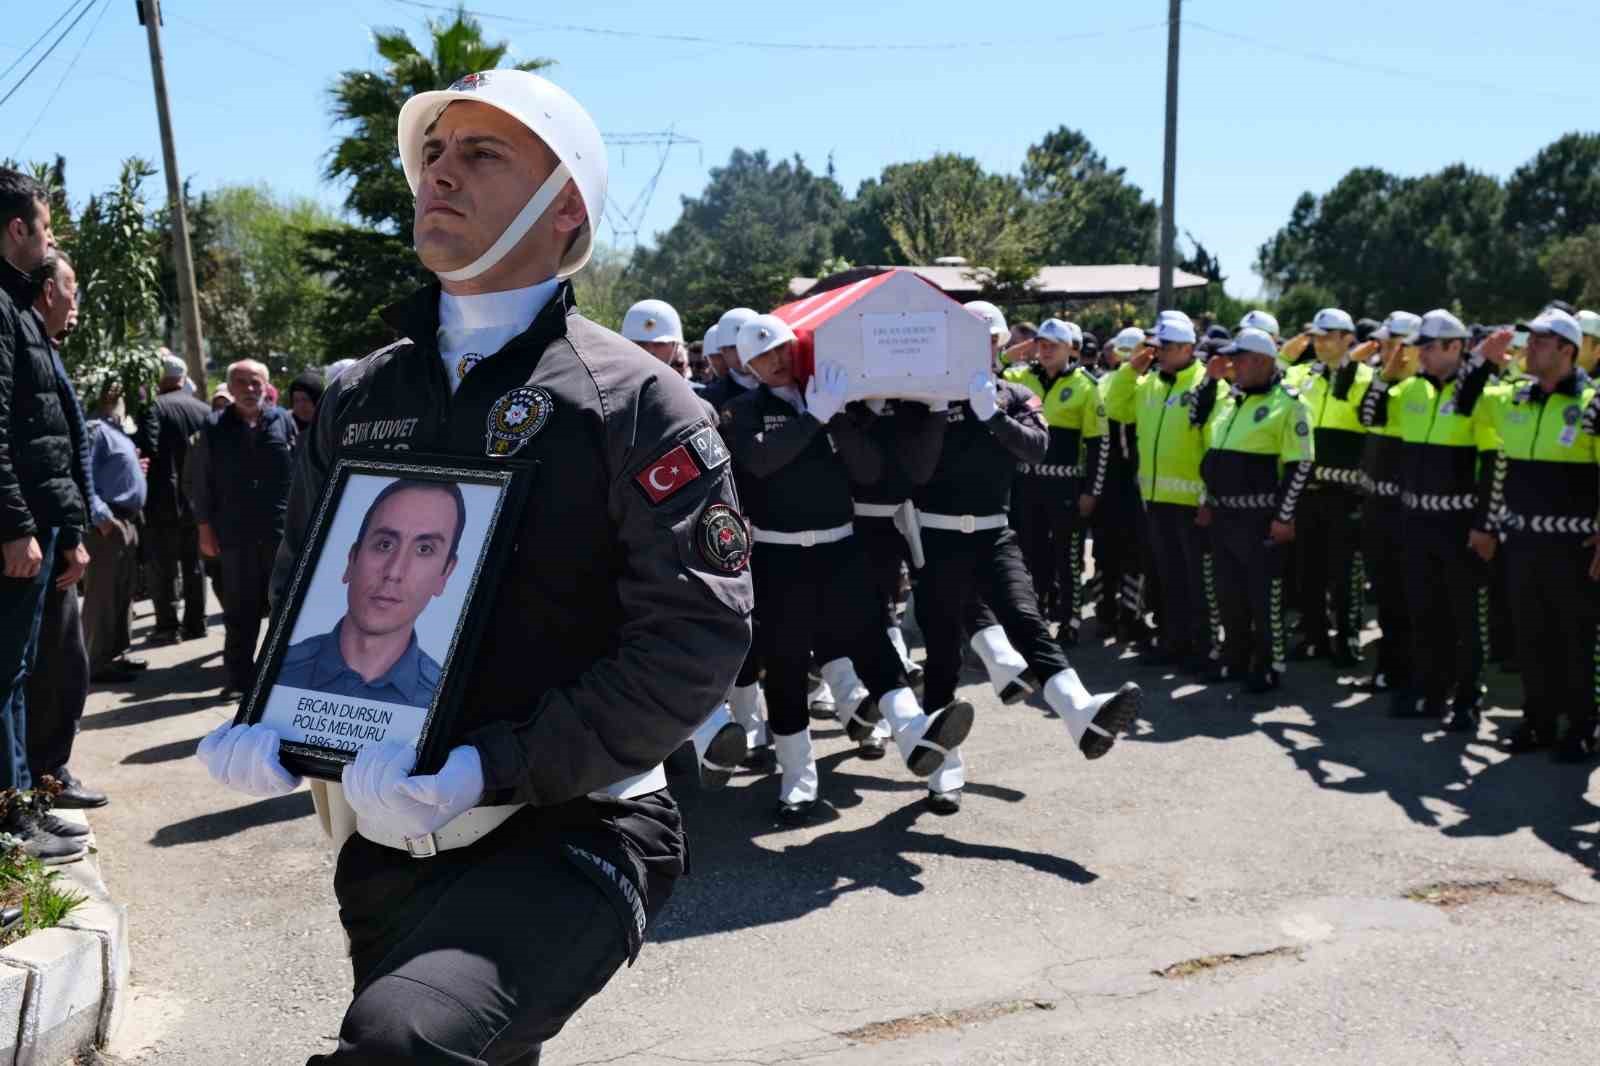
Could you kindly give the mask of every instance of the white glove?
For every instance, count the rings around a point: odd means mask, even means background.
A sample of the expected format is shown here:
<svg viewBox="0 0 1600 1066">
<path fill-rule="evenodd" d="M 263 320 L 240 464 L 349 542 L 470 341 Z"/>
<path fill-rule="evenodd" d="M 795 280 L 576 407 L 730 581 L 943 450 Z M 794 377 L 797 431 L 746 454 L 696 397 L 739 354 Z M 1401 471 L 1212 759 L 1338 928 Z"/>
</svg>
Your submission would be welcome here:
<svg viewBox="0 0 1600 1066">
<path fill-rule="evenodd" d="M 346 799 L 362 821 L 374 827 L 407 838 L 423 837 L 438 830 L 459 815 L 477 805 L 484 791 L 484 778 L 480 754 L 474 746 L 454 747 L 438 775 L 410 777 L 416 751 L 406 745 L 391 743 L 364 748 L 354 761 L 344 767 L 341 779 Z"/>
<path fill-rule="evenodd" d="M 283 768 L 278 758 L 280 739 L 275 731 L 263 724 L 241 725 L 225 723 L 202 739 L 195 753 L 214 780 L 231 789 L 258 797 L 275 797 L 289 794 L 300 786 L 302 779 Z"/>
<path fill-rule="evenodd" d="M 986 422 L 998 412 L 998 392 L 995 380 L 989 372 L 981 371 L 974 375 L 969 384 L 969 404 L 975 416 L 979 421 Z"/>
<path fill-rule="evenodd" d="M 806 389 L 805 398 L 807 412 L 825 425 L 844 408 L 848 400 L 849 380 L 844 368 L 832 363 L 825 363 L 818 366 Z"/>
</svg>

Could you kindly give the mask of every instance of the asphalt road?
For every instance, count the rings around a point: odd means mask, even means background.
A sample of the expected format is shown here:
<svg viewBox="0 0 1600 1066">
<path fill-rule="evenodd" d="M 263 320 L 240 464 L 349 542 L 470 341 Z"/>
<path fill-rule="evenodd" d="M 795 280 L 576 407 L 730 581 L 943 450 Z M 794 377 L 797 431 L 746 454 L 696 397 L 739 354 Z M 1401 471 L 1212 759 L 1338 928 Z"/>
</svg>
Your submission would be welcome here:
<svg viewBox="0 0 1600 1066">
<path fill-rule="evenodd" d="M 718 795 L 677 788 L 691 832 L 692 868 L 635 967 L 620 974 L 545 1051 L 546 1066 L 809 1062 L 826 1064 L 1589 1063 L 1600 1045 L 1600 777 L 1535 755 L 1507 758 L 1491 741 L 1514 726 L 1517 712 L 1497 709 L 1473 740 L 1392 720 L 1324 666 L 1297 669 L 1280 700 L 1230 698 L 1226 690 L 1182 684 L 1097 645 L 1072 656 L 1093 689 L 1135 677 L 1148 694 L 1136 732 L 1094 764 L 1074 752 L 1061 723 L 1036 706 L 1002 708 L 983 684 L 964 688 L 980 711 L 967 751 L 972 779 L 961 814 L 942 819 L 923 808 L 922 787 L 891 761 L 860 763 L 836 727 L 822 730 L 822 787 L 829 818 L 806 830 L 781 830 L 772 819 L 776 779 L 745 774 Z M 94 693 L 74 761 L 78 775 L 113 794 L 113 805 L 92 815 L 110 889 L 129 906 L 134 970 L 127 1020 L 105 1062 L 193 1066 L 296 1064 L 332 1043 L 350 980 L 330 888 L 332 867 L 305 793 L 259 802 L 215 789 L 192 754 L 199 738 L 232 711 L 213 699 L 221 684 L 219 623 L 210 639 L 147 652 L 154 666 L 141 680 Z M 1517 705 L 1516 679 L 1496 678 L 1496 708 Z M 149 629 L 148 604 L 141 604 L 137 640 Z"/>
</svg>

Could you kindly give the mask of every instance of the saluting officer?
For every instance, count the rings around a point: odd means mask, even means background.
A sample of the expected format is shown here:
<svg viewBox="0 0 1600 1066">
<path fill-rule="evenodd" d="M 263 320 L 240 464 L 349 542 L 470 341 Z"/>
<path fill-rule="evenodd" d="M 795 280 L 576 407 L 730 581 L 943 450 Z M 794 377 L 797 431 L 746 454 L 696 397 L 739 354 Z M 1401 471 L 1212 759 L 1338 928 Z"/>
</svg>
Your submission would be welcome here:
<svg viewBox="0 0 1600 1066">
<path fill-rule="evenodd" d="M 1450 311 L 1439 309 L 1424 314 L 1416 335 L 1421 370 L 1401 381 L 1403 353 L 1394 353 L 1362 402 L 1359 416 L 1367 426 L 1397 425 L 1402 443 L 1398 469 L 1406 557 L 1406 593 L 1413 643 L 1411 689 L 1390 711 L 1400 717 L 1450 718 L 1450 728 L 1466 733 L 1476 729 L 1480 704 L 1488 562 L 1494 554 L 1492 480 L 1499 439 L 1482 397 L 1488 374 L 1463 379 L 1460 373 L 1469 331 Z"/>
<path fill-rule="evenodd" d="M 1399 478 L 1405 455 L 1399 420 L 1390 418 L 1385 424 L 1368 426 L 1365 465 L 1370 491 L 1363 505 L 1362 543 L 1377 601 L 1377 616 L 1381 635 L 1373 674 L 1366 687 L 1375 693 L 1387 692 L 1404 700 L 1411 687 L 1412 654 L 1410 620 L 1405 591 L 1407 566 L 1403 525 L 1404 513 Z M 1397 381 L 1411 377 L 1417 370 L 1416 349 L 1413 340 L 1422 318 L 1414 313 L 1398 310 L 1391 313 L 1371 338 L 1379 343 L 1380 367 L 1397 366 Z"/>
<path fill-rule="evenodd" d="M 1207 489 L 1199 515 L 1202 526 L 1209 526 L 1226 641 L 1212 680 L 1244 680 L 1249 691 L 1259 693 L 1278 688 L 1287 665 L 1283 612 L 1283 547 L 1295 539 L 1297 506 L 1311 473 L 1313 450 L 1310 409 L 1294 390 L 1284 384 L 1276 365 L 1277 346 L 1266 332 L 1247 327 L 1208 363 L 1208 378 L 1219 381 L 1231 371 L 1233 384 L 1226 397 L 1217 402 L 1217 391 L 1205 391 L 1191 413 L 1192 420 L 1205 425 L 1205 451 L 1200 470 Z"/>
<path fill-rule="evenodd" d="M 1198 674 L 1209 670 L 1212 633 L 1204 585 L 1204 535 L 1195 522 L 1203 485 L 1199 475 L 1203 443 L 1200 428 L 1190 423 L 1189 408 L 1203 392 L 1221 387 L 1206 377 L 1204 365 L 1195 359 L 1196 334 L 1192 322 L 1180 311 L 1161 311 L 1151 342 L 1111 376 L 1103 399 L 1109 418 L 1137 423 L 1138 482 L 1162 598 L 1160 647 L 1151 660 Z"/>
<path fill-rule="evenodd" d="M 313 786 L 325 827 L 343 838 L 335 887 L 354 965 L 355 994 L 333 1051 L 310 1064 L 537 1063 L 541 1046 L 634 955 L 685 863 L 683 828 L 660 766 L 727 690 L 750 641 L 746 527 L 738 515 L 727 453 L 686 382 L 624 339 L 577 314 L 568 279 L 588 261 L 606 190 L 606 152 L 597 126 L 571 96 L 533 73 L 495 69 L 410 98 L 399 115 L 399 157 L 417 201 L 414 241 L 421 261 L 441 280 L 385 313 L 402 339 L 351 366 L 329 387 L 299 458 L 276 582 L 283 589 L 334 463 L 373 441 L 399 459 L 408 451 L 482 457 L 532 467 L 534 483 L 477 657 L 462 667 L 468 681 L 448 758 L 437 773 L 416 776 L 404 745 L 365 748 L 335 785 Z M 198 751 L 217 780 L 257 795 L 283 794 L 299 784 L 277 762 L 278 737 L 258 725 L 221 728 Z"/>
<path fill-rule="evenodd" d="M 804 821 L 818 799 L 818 776 L 809 726 L 806 679 L 813 652 L 831 675 L 839 715 L 858 744 L 882 718 L 887 721 L 901 756 L 914 774 L 926 778 L 965 737 L 973 721 L 970 703 L 945 701 L 932 716 L 923 714 L 875 606 L 866 555 L 854 533 L 850 482 L 875 483 L 883 470 L 882 452 L 854 419 L 841 415 L 850 391 L 842 368 L 822 363 L 802 392 L 793 364 L 796 335 L 774 315 L 758 315 L 739 329 L 740 359 L 763 383 L 727 408 L 725 423 L 730 448 L 751 489 L 746 502 L 756 545 L 753 559 L 770 731 L 782 775 L 778 814 L 786 822 Z M 837 676 L 848 665 L 850 678 Z"/>
<path fill-rule="evenodd" d="M 1357 329 L 1349 314 L 1337 307 L 1318 311 L 1309 332 L 1316 359 L 1289 369 L 1285 380 L 1300 392 L 1312 409 L 1317 461 L 1302 509 L 1302 535 L 1298 540 L 1302 640 L 1294 655 L 1298 658 L 1328 657 L 1336 666 L 1351 668 L 1361 663 L 1360 644 L 1365 578 L 1359 535 L 1359 518 L 1365 482 L 1362 464 L 1366 431 L 1357 413 L 1375 374 L 1371 368 L 1350 355 Z"/>
<path fill-rule="evenodd" d="M 1595 402 L 1596 389 L 1577 365 L 1583 337 L 1579 323 L 1564 312 L 1550 308 L 1526 325 L 1529 381 L 1510 388 L 1486 388 L 1480 399 L 1501 439 L 1493 482 L 1503 489 L 1497 521 L 1504 546 L 1514 633 L 1523 667 L 1524 720 L 1507 744 L 1510 751 L 1523 752 L 1554 746 L 1557 761 L 1584 762 L 1600 753 L 1596 716 L 1596 664 L 1600 664 L 1600 481 L 1600 440 L 1581 430 L 1582 412 Z M 1479 348 L 1490 366 L 1503 361 L 1510 334 L 1500 330 Z M 1489 366 L 1474 366 L 1468 376 L 1484 375 Z"/>
<path fill-rule="evenodd" d="M 1041 324 L 1035 339 L 1032 362 L 1007 368 L 1003 377 L 1030 390 L 1042 401 L 1042 414 L 1049 431 L 1049 445 L 1042 462 L 1018 464 L 1017 523 L 1025 559 L 1046 612 L 1061 622 L 1060 639 L 1066 645 L 1077 643 L 1081 619 L 1083 534 L 1076 504 L 1083 476 L 1081 440 L 1086 418 L 1092 416 L 1098 404 L 1095 376 L 1076 361 L 1083 335 L 1076 325 L 1053 317 Z"/>
<path fill-rule="evenodd" d="M 1097 613 L 1104 635 L 1113 635 L 1124 641 L 1146 639 L 1149 634 L 1144 621 L 1144 579 L 1142 555 L 1147 549 L 1137 481 L 1137 432 L 1135 422 L 1111 417 L 1105 402 L 1113 374 L 1145 344 L 1144 332 L 1134 326 L 1121 330 L 1102 351 L 1106 372 L 1098 381 L 1092 422 L 1085 421 L 1085 476 L 1078 504 L 1080 516 L 1093 523 L 1096 566 L 1101 575 L 1101 600 Z"/>
</svg>

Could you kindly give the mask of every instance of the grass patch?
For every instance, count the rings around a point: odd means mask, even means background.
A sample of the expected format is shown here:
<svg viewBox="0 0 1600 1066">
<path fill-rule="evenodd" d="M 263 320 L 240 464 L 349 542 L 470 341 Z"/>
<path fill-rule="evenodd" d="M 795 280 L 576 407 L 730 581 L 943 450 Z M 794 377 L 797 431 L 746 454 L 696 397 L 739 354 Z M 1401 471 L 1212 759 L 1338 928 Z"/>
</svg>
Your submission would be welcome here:
<svg viewBox="0 0 1600 1066">
<path fill-rule="evenodd" d="M 1531 881 L 1513 877 L 1487 881 L 1461 882 L 1439 882 L 1418 887 L 1406 893 L 1405 899 L 1446 908 L 1455 908 L 1490 898 L 1519 897 L 1555 897 L 1554 884 L 1546 881 Z"/>
<path fill-rule="evenodd" d="M 1055 1002 L 1025 999 L 1009 1001 L 950 1011 L 935 1011 L 869 1024 L 837 1035 L 847 1040 L 870 1044 L 906 1039 L 937 1030 L 956 1029 L 1032 1010 L 1055 1010 Z"/>
</svg>

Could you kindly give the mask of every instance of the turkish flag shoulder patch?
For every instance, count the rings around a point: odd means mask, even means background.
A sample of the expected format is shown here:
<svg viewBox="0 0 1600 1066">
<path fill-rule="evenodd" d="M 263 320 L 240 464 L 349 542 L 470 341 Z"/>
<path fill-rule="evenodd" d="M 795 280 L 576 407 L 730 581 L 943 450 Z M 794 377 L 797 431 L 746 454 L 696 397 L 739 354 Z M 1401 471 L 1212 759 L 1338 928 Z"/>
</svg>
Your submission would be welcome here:
<svg viewBox="0 0 1600 1066">
<path fill-rule="evenodd" d="M 667 452 L 636 476 L 635 481 L 653 505 L 659 505 L 689 483 L 699 478 L 702 472 L 684 445 L 678 445 Z"/>
</svg>

